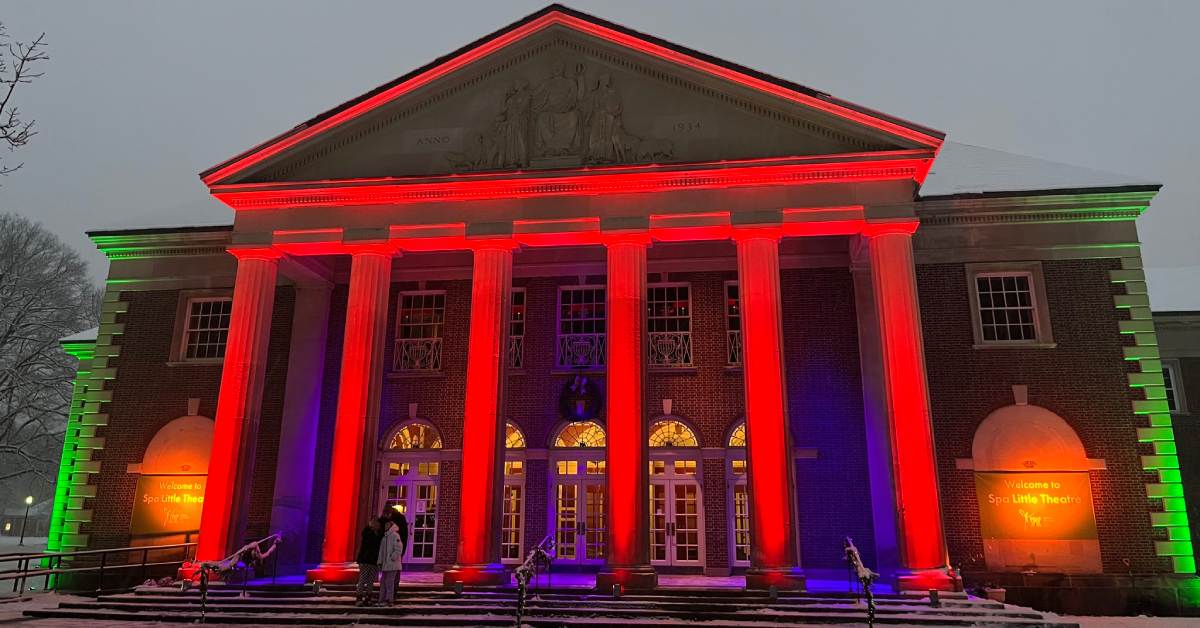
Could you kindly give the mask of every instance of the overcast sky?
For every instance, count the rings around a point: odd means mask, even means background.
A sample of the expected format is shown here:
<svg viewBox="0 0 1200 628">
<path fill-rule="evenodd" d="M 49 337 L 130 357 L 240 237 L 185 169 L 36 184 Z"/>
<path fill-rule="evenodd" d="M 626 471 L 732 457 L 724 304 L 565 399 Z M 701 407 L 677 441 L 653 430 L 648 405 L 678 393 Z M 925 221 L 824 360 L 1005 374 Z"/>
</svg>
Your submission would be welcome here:
<svg viewBox="0 0 1200 628">
<path fill-rule="evenodd" d="M 1165 187 L 1139 224 L 1156 309 L 1200 309 L 1200 171 L 1200 45 L 1194 31 L 1200 20 L 1200 1 L 874 2 L 576 1 L 572 7 L 949 133 L 949 139 L 1163 182 Z M 322 111 L 351 98 L 544 6 L 536 1 L 363 2 L 206 0 L 202 2 L 73 2 L 0 0 L 0 17 L 13 37 L 26 40 L 46 31 L 52 59 L 44 67 L 46 75 L 19 95 L 22 111 L 36 119 L 40 134 L 14 158 L 26 166 L 0 183 L 0 211 L 14 211 L 38 219 L 84 253 L 101 279 L 107 264 L 83 234 L 87 229 L 229 223 L 232 211 L 208 197 L 197 173 Z"/>
</svg>

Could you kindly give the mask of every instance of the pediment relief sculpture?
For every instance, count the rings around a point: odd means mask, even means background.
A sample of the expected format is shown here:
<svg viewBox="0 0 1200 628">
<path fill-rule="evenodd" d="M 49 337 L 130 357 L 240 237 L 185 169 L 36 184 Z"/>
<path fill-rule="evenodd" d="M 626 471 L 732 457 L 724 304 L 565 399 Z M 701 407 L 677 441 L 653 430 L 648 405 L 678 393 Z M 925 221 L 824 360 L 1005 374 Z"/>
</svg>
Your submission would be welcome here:
<svg viewBox="0 0 1200 628">
<path fill-rule="evenodd" d="M 452 170 L 552 168 L 623 163 L 646 163 L 672 160 L 675 148 L 670 140 L 637 135 L 626 129 L 622 96 L 609 73 L 592 71 L 583 63 L 577 63 L 568 71 L 564 62 L 555 60 L 548 76 L 535 83 L 521 77 L 511 82 L 500 100 L 497 114 L 488 126 L 471 134 L 463 151 L 446 152 L 445 157 Z"/>
</svg>

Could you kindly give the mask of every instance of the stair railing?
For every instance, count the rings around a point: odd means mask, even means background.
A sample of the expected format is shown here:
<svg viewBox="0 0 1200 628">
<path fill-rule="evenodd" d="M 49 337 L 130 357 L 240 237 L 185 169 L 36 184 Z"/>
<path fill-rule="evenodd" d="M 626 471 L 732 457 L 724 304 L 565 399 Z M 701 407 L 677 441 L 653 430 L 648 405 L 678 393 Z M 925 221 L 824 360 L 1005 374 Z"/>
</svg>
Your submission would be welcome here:
<svg viewBox="0 0 1200 628">
<path fill-rule="evenodd" d="M 549 534 L 544 537 L 529 553 L 526 559 L 515 571 L 515 576 L 517 581 L 516 626 L 521 626 L 527 600 L 529 582 L 537 576 L 540 564 L 546 566 L 549 586 L 550 567 L 553 556 L 553 535 Z"/>
<path fill-rule="evenodd" d="M 867 626 L 873 626 L 876 612 L 876 607 L 873 593 L 871 587 L 879 575 L 864 565 L 858 549 L 854 544 L 852 538 L 847 536 L 844 540 L 844 555 L 855 577 L 863 590 L 867 606 Z"/>
<path fill-rule="evenodd" d="M 0 570 L 0 582 L 12 581 L 12 593 L 23 594 L 27 589 L 28 581 L 44 577 L 43 590 L 58 589 L 62 574 L 96 573 L 96 595 L 102 593 L 106 574 L 129 569 L 139 569 L 140 578 L 144 581 L 150 568 L 181 565 L 189 561 L 196 545 L 187 534 L 184 543 L 125 547 L 104 549 L 63 552 L 46 552 L 3 556 L 3 562 L 16 564 L 16 568 Z M 158 554 L 179 551 L 178 558 L 170 560 L 158 560 Z M 76 564 L 78 558 L 98 559 L 98 564 L 80 565 Z M 140 553 L 140 559 L 116 561 L 116 556 L 137 557 Z M 152 553 L 156 555 L 152 561 Z"/>
</svg>

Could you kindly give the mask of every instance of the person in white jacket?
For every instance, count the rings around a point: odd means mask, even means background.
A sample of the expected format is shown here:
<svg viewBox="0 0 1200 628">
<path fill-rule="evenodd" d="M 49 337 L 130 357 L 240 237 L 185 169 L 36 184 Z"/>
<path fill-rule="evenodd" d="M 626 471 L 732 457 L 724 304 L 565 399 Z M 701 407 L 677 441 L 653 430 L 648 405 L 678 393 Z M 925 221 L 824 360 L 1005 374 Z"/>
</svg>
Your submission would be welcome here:
<svg viewBox="0 0 1200 628">
<path fill-rule="evenodd" d="M 385 524 L 385 528 L 379 551 L 378 561 L 382 577 L 380 588 L 379 605 L 386 606 L 394 603 L 395 590 L 397 581 L 402 565 L 404 546 L 397 527 L 395 523 L 389 520 Z"/>
</svg>

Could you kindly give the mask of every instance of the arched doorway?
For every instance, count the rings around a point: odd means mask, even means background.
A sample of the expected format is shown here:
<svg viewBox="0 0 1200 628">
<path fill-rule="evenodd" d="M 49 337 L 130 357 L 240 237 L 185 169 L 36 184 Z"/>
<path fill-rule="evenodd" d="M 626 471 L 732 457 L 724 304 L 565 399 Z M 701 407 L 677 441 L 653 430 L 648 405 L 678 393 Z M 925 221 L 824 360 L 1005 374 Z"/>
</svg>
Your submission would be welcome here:
<svg viewBox="0 0 1200 628">
<path fill-rule="evenodd" d="M 606 435 L 603 427 L 593 421 L 575 421 L 567 423 L 559 430 L 552 443 L 553 487 L 553 514 L 552 528 L 555 532 L 556 562 L 571 565 L 602 564 L 605 554 L 605 527 L 604 510 L 606 462 L 605 457 Z"/>
<path fill-rule="evenodd" d="M 505 433 L 504 487 L 502 501 L 502 521 L 501 560 L 505 563 L 520 563 L 523 558 L 524 505 L 526 500 L 525 473 L 525 458 L 526 440 L 522 431 L 513 422 L 506 422 Z"/>
<path fill-rule="evenodd" d="M 736 567 L 747 567 L 750 562 L 750 521 L 745 452 L 746 442 L 746 426 L 744 420 L 735 425 L 730 432 L 727 440 L 726 469 L 728 504 L 727 509 L 728 516 L 727 527 L 729 532 L 731 564 Z"/>
<path fill-rule="evenodd" d="M 406 552 L 405 562 L 413 564 L 433 564 L 435 555 L 436 543 L 438 486 L 442 440 L 436 428 L 426 422 L 415 420 L 402 423 L 386 438 L 382 455 L 381 500 L 385 507 L 399 511 L 405 515 L 409 523 L 410 538 Z"/>
<path fill-rule="evenodd" d="M 652 564 L 676 567 L 702 566 L 704 558 L 703 524 L 701 490 L 699 441 L 693 429 L 677 418 L 668 416 L 659 419 L 652 423 L 648 431 L 648 443 L 650 450 L 649 476 L 650 554 Z"/>
</svg>

